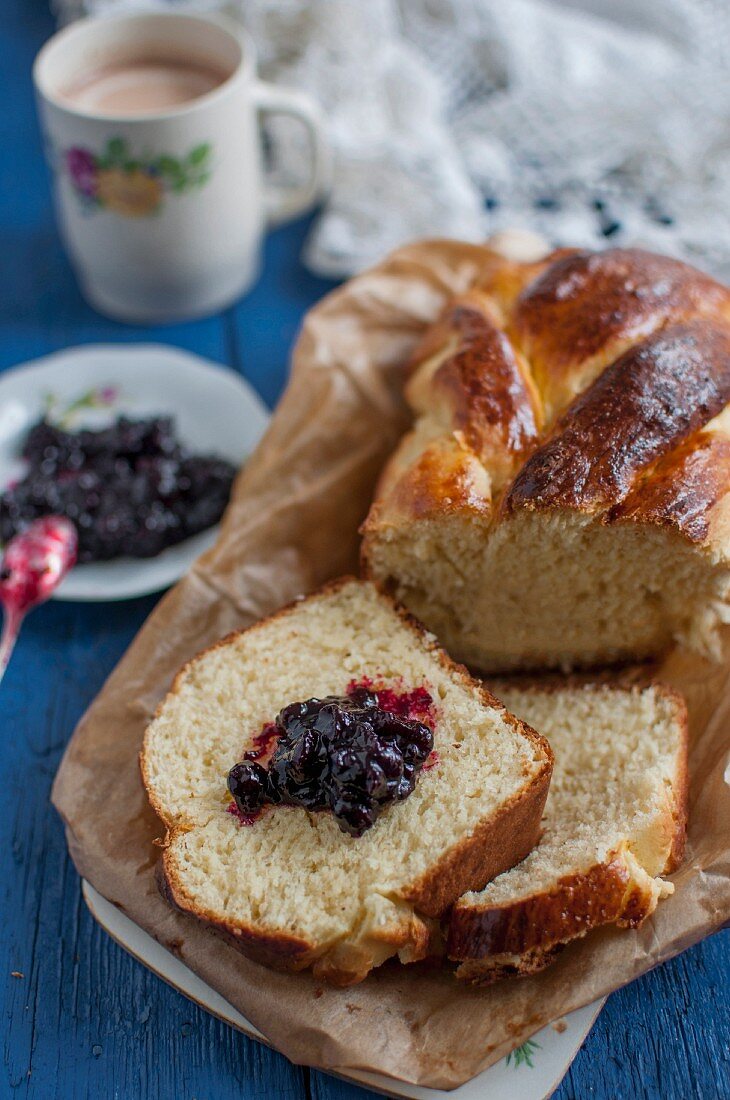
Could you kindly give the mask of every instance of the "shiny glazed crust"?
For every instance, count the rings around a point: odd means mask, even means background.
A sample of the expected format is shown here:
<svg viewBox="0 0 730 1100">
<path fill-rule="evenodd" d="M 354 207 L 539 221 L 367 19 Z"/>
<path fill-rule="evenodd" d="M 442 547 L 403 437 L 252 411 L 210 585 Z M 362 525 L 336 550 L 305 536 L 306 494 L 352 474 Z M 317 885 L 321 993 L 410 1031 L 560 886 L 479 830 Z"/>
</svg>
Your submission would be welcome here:
<svg viewBox="0 0 730 1100">
<path fill-rule="evenodd" d="M 567 943 L 582 937 L 595 928 L 610 924 L 633 928 L 639 927 L 656 908 L 658 897 L 654 880 L 648 875 L 637 872 L 635 862 L 623 849 L 609 854 L 605 862 L 561 879 L 555 890 L 535 895 L 509 906 L 479 910 L 455 909 L 449 925 L 448 957 L 459 963 L 456 975 L 460 980 L 487 985 L 506 976 L 532 974 L 548 966 Z"/>
<path fill-rule="evenodd" d="M 509 975 L 534 973 L 552 962 L 561 947 L 571 940 L 582 937 L 593 928 L 612 923 L 637 928 L 654 909 L 656 902 L 648 883 L 637 883 L 622 852 L 614 852 L 606 861 L 580 873 L 564 877 L 554 891 L 538 894 L 509 906 L 482 910 L 455 910 L 449 926 L 448 956 L 455 961 L 461 960 L 456 976 L 465 981 L 492 981 Z"/>
<path fill-rule="evenodd" d="M 407 436 L 387 467 L 364 530 L 363 559 L 368 572 L 370 544 L 383 532 L 423 519 L 459 513 L 498 521 L 502 515 L 523 510 L 569 510 L 589 514 L 602 524 L 635 523 L 671 528 L 690 544 L 711 546 L 730 558 L 723 502 L 730 489 L 730 429 L 722 415 L 730 400 L 730 290 L 684 263 L 637 249 L 616 249 L 598 253 L 563 250 L 537 263 L 522 264 L 491 254 L 480 284 L 453 302 L 419 344 L 411 359 L 406 394 L 417 418 L 415 430 Z"/>
<path fill-rule="evenodd" d="M 608 924 L 637 928 L 654 912 L 658 898 L 656 880 L 643 869 L 624 843 L 599 863 L 561 878 L 553 888 L 520 899 L 514 903 L 490 907 L 458 903 L 448 917 L 447 956 L 458 964 L 456 977 L 467 982 L 487 984 L 507 976 L 532 974 L 549 965 L 566 944 L 585 935 L 593 929 Z M 685 701 L 676 691 L 664 684 L 653 684 L 654 689 L 671 703 L 681 730 L 680 750 L 672 786 L 673 803 L 656 829 L 657 845 L 667 855 L 661 874 L 670 874 L 678 868 L 684 856 L 688 810 L 689 777 L 688 772 L 688 723 Z M 525 688 L 537 692 L 558 690 L 559 684 L 541 684 L 537 681 Z M 584 685 L 583 690 L 591 690 L 591 685 Z"/>
<path fill-rule="evenodd" d="M 557 425 L 553 435 L 526 462 L 509 491 L 506 504 L 509 509 L 567 507 L 588 511 L 601 510 L 623 502 L 641 473 L 685 443 L 722 411 L 730 398 L 730 327 L 697 320 L 664 328 L 622 354 L 571 405 Z"/>
<path fill-rule="evenodd" d="M 327 951 L 321 944 L 259 925 L 228 922 L 217 913 L 202 908 L 196 900 L 188 896 L 174 859 L 175 840 L 193 826 L 170 817 L 150 782 L 147 762 L 149 727 L 140 754 L 140 771 L 151 805 L 167 828 L 156 876 L 161 893 L 172 906 L 203 921 L 250 959 L 276 969 L 298 971 L 311 966 L 315 975 L 333 985 L 346 986 L 361 981 L 372 968 L 395 950 L 404 962 L 416 961 L 440 952 L 443 943 L 437 919 L 465 892 L 483 885 L 524 858 L 538 842 L 554 757 L 546 739 L 507 711 L 480 681 L 473 679 L 465 668 L 450 659 L 415 618 L 381 592 L 378 597 L 385 600 L 412 634 L 416 643 L 424 647 L 454 679 L 459 680 L 480 696 L 483 705 L 502 711 L 507 722 L 540 750 L 545 760 L 540 768 L 491 819 L 483 820 L 473 834 L 449 849 L 424 875 L 400 891 L 405 911 L 399 920 L 377 928 L 352 945 L 340 942 Z M 225 646 L 245 631 L 233 632 L 192 658 L 177 674 L 168 694 L 176 694 L 191 667 L 209 651 Z M 272 619 L 289 615 L 301 604 L 301 598 L 248 628 L 248 632 L 262 629 Z M 356 581 L 350 576 L 330 582 L 306 599 L 315 599 Z M 164 698 L 156 713 L 164 707 Z"/>
</svg>

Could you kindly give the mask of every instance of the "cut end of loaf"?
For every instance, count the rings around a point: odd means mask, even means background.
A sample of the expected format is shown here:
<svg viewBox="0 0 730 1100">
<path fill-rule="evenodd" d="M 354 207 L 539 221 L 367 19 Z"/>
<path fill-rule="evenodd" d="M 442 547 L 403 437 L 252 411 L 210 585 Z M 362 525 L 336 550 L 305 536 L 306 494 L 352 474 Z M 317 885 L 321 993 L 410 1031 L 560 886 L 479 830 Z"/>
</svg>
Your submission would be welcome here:
<svg viewBox="0 0 730 1100">
<path fill-rule="evenodd" d="M 416 614 L 456 658 L 487 674 L 548 668 L 565 670 L 642 659 L 665 651 L 677 640 L 712 658 L 720 653 L 720 626 L 727 621 L 730 572 L 724 559 L 697 549 L 672 530 L 629 522 L 609 525 L 581 512 L 519 512 L 493 523 L 490 517 L 464 512 L 406 525 L 379 521 L 366 527 L 365 553 L 366 571 Z"/>
<path fill-rule="evenodd" d="M 682 856 L 685 835 L 687 788 L 687 729 L 684 703 L 673 691 L 658 685 L 631 688 L 591 685 L 581 687 L 523 688 L 499 685 L 508 705 L 540 727 L 552 742 L 556 760 L 541 842 L 522 863 L 491 882 L 484 890 L 467 894 L 455 905 L 449 921 L 448 954 L 458 964 L 457 977 L 470 982 L 489 982 L 510 974 L 530 974 L 549 964 L 566 944 L 605 924 L 637 928 L 674 887 L 659 877 L 675 869 Z"/>
<path fill-rule="evenodd" d="M 510 714 L 461 667 L 453 664 L 426 633 L 369 583 L 344 579 L 195 657 L 180 673 L 146 734 L 141 767 L 151 802 L 169 830 L 162 863 L 168 896 L 178 907 L 217 927 L 249 957 L 291 970 L 312 966 L 317 975 L 337 984 L 352 984 L 393 954 L 411 962 L 434 950 L 438 916 L 466 890 L 483 884 L 524 857 L 537 841 L 553 758 L 545 740 Z M 427 685 L 437 713 L 433 739 L 438 764 L 421 773 L 412 796 L 385 808 L 373 827 L 357 839 L 342 833 L 331 814 L 286 806 L 272 808 L 250 827 L 243 827 L 228 811 L 226 775 L 260 731 L 288 702 L 344 692 L 353 679 L 402 690 Z"/>
</svg>

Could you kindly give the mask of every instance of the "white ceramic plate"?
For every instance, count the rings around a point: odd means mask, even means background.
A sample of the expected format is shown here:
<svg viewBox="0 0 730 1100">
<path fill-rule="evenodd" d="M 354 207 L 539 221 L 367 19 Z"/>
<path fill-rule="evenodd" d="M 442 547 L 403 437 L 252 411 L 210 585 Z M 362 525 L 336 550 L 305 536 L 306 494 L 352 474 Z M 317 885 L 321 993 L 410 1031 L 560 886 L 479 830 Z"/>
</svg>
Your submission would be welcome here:
<svg viewBox="0 0 730 1100">
<path fill-rule="evenodd" d="M 606 1000 L 602 999 L 572 1013 L 559 1023 L 560 1031 L 551 1025 L 539 1032 L 522 1048 L 459 1088 L 450 1092 L 405 1084 L 384 1076 L 358 1071 L 338 1075 L 387 1095 L 420 1100 L 547 1100 L 559 1085 Z M 254 1039 L 266 1043 L 265 1036 L 213 989 L 84 880 L 83 895 L 91 914 L 115 941 L 139 961 L 181 993 L 220 1019 Z"/>
<path fill-rule="evenodd" d="M 213 453 L 239 466 L 256 446 L 267 425 L 270 414 L 251 387 L 232 371 L 182 350 L 164 345 L 91 345 L 68 349 L 0 374 L 0 490 L 23 471 L 17 457 L 28 428 L 44 413 L 48 396 L 53 396 L 54 410 L 65 410 L 91 391 L 104 396 L 103 406 L 86 408 L 72 414 L 70 424 L 74 429 L 82 424 L 97 427 L 123 413 L 138 417 L 167 413 L 175 419 L 179 439 L 197 453 Z M 57 599 L 91 601 L 128 599 L 161 590 L 176 582 L 215 540 L 218 528 L 212 528 L 163 551 L 157 557 L 148 559 L 121 558 L 108 562 L 77 565 L 55 593 Z"/>
</svg>

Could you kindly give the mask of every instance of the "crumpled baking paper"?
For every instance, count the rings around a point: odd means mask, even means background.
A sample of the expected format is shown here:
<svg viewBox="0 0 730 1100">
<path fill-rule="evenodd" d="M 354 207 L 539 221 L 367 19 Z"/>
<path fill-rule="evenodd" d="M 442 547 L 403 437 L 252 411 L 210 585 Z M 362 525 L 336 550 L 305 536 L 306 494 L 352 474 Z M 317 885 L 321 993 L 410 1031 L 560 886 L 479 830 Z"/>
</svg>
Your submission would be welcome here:
<svg viewBox="0 0 730 1100">
<path fill-rule="evenodd" d="M 292 1060 L 345 1074 L 352 1069 L 375 1071 L 400 1080 L 448 1089 L 459 1085 L 505 1055 L 546 1024 L 624 984 L 724 925 L 730 914 L 730 662 L 712 664 L 677 650 L 657 671 L 686 694 L 691 718 L 691 777 L 689 843 L 684 864 L 672 878 L 676 891 L 638 931 L 603 929 L 568 947 L 553 966 L 538 975 L 480 989 L 461 986 L 447 968 L 386 964 L 360 985 L 342 991 L 323 987 L 308 974 L 275 973 L 252 962 L 190 917 L 172 910 L 158 893 L 154 871 L 163 829 L 147 802 L 137 764 L 144 728 L 178 667 L 197 651 L 234 628 L 243 627 L 330 578 L 357 568 L 358 526 L 367 510 L 379 471 L 408 419 L 400 394 L 403 363 L 416 339 L 450 294 L 466 289 L 478 276 L 485 253 L 478 246 L 434 240 L 406 247 L 328 296 L 307 315 L 295 349 L 292 378 L 263 441 L 238 478 L 217 544 L 159 604 L 75 731 L 54 784 L 53 801 L 65 821 L 70 851 L 79 873 L 142 928 L 162 942 L 251 1021 L 273 1045 Z"/>
</svg>

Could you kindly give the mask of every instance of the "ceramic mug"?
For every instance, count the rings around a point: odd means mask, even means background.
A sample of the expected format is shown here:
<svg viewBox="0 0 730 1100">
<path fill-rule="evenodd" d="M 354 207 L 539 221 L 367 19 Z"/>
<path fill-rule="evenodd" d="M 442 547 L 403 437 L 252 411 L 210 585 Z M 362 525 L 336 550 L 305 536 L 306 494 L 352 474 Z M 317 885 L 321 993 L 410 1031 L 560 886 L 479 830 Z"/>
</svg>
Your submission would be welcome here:
<svg viewBox="0 0 730 1100">
<path fill-rule="evenodd" d="M 55 196 L 61 234 L 87 300 L 102 313 L 131 322 L 169 321 L 208 314 L 229 305 L 251 286 L 258 273 L 262 238 L 266 225 L 299 215 L 317 201 L 327 184 L 328 154 L 318 110 L 306 95 L 261 83 L 257 78 L 253 46 L 244 33 L 221 18 L 159 13 L 103 16 L 81 20 L 55 35 L 39 52 L 33 73 L 46 145 L 55 180 Z M 182 105 L 152 114 L 114 115 L 84 110 L 70 103 L 64 90 L 81 74 L 142 56 L 213 66 L 228 74 L 213 90 Z M 267 189 L 262 168 L 260 113 L 277 112 L 293 115 L 305 125 L 311 138 L 311 168 L 308 183 L 283 192 Z"/>
</svg>

